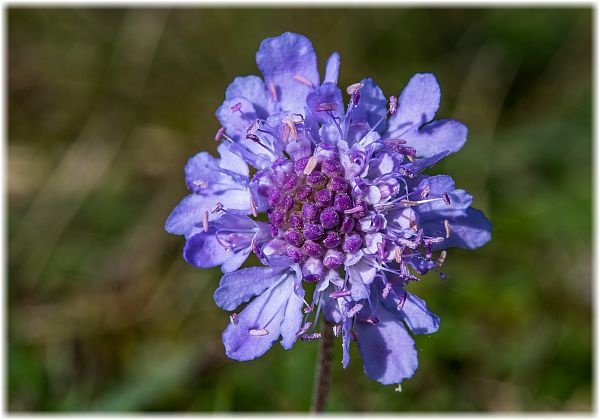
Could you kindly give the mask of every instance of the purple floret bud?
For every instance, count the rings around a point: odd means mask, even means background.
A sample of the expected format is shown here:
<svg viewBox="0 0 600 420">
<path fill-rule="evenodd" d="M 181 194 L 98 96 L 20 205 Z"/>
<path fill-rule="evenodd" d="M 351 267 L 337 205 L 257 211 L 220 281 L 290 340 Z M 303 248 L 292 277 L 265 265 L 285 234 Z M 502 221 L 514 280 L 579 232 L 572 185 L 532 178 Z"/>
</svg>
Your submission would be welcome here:
<svg viewBox="0 0 600 420">
<path fill-rule="evenodd" d="M 309 199 L 312 193 L 312 189 L 310 186 L 306 185 L 302 185 L 297 191 L 296 195 L 298 199 L 303 201 Z"/>
<path fill-rule="evenodd" d="M 333 208 L 337 211 L 342 212 L 351 208 L 352 208 L 352 200 L 349 195 L 345 194 L 339 194 L 335 196 Z"/>
<path fill-rule="evenodd" d="M 323 259 L 323 265 L 327 268 L 332 269 L 336 269 L 342 266 L 344 259 L 344 254 L 341 252 L 333 250 L 328 250 L 325 255 Z"/>
<path fill-rule="evenodd" d="M 343 166 L 336 160 L 330 159 L 323 162 L 321 171 L 327 176 L 331 178 L 335 177 L 339 177 L 343 176 L 344 172 Z"/>
<path fill-rule="evenodd" d="M 347 191 L 348 185 L 347 181 L 344 178 L 340 177 L 333 177 L 329 182 L 327 186 L 327 188 L 337 193 L 344 193 Z"/>
<path fill-rule="evenodd" d="M 355 218 L 350 215 L 344 215 L 340 229 L 341 234 L 347 234 L 353 231 L 355 224 Z"/>
<path fill-rule="evenodd" d="M 302 247 L 302 249 L 306 254 L 307 255 L 313 257 L 318 258 L 322 256 L 324 252 L 324 248 L 320 245 L 317 243 L 311 240 L 307 240 Z"/>
<path fill-rule="evenodd" d="M 310 174 L 306 176 L 306 180 L 308 184 L 314 187 L 320 188 L 325 186 L 327 182 L 327 178 L 322 172 L 314 170 Z"/>
<path fill-rule="evenodd" d="M 340 220 L 339 214 L 336 212 L 334 208 L 328 207 L 321 212 L 320 217 L 320 221 L 322 225 L 325 229 L 329 229 L 333 228 L 339 224 Z"/>
<path fill-rule="evenodd" d="M 351 234 L 353 235 L 348 235 L 345 239 L 343 245 L 343 250 L 346 252 L 350 253 L 354 253 L 358 251 L 362 245 L 362 239 L 360 235 L 358 234 Z"/>
<path fill-rule="evenodd" d="M 319 215 L 319 210 L 317 206 L 315 204 L 311 203 L 305 203 L 302 207 L 302 216 L 304 220 L 317 222 Z"/>
<path fill-rule="evenodd" d="M 295 229 L 300 230 L 303 228 L 303 221 L 302 214 L 299 212 L 294 212 L 290 214 L 288 218 L 288 222 L 291 228 Z"/>
<path fill-rule="evenodd" d="M 306 239 L 310 239 L 311 240 L 316 241 L 322 238 L 324 233 L 324 229 L 321 225 L 309 223 L 308 223 L 304 225 L 304 229 L 303 232 Z"/>
<path fill-rule="evenodd" d="M 284 235 L 284 237 L 288 243 L 296 247 L 301 247 L 304 242 L 304 236 L 298 231 L 294 229 L 289 229 L 291 230 L 286 231 Z"/>
<path fill-rule="evenodd" d="M 331 205 L 332 198 L 333 196 L 330 190 L 326 189 L 322 189 L 318 191 L 317 191 L 314 196 L 315 203 L 321 207 L 326 207 L 330 205 Z"/>
<path fill-rule="evenodd" d="M 325 237 L 322 242 L 325 247 L 329 249 L 335 248 L 339 246 L 341 243 L 341 238 L 339 234 L 337 232 L 333 231 L 328 231 L 325 235 Z"/>
</svg>

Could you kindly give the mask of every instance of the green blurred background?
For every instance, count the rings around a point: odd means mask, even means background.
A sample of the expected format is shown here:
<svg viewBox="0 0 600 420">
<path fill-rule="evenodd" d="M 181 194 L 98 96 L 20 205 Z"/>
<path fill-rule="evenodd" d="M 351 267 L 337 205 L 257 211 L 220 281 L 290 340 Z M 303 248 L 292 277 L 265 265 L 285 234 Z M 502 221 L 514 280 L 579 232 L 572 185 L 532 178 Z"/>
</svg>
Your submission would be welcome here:
<svg viewBox="0 0 600 420">
<path fill-rule="evenodd" d="M 459 118 L 471 129 L 467 146 L 431 171 L 452 174 L 459 186 L 469 191 L 494 224 L 493 241 L 478 251 L 451 250 L 445 267 L 449 280 L 430 275 L 410 287 L 443 319 L 439 333 L 417 337 L 421 365 L 413 378 L 404 382 L 400 393 L 366 378 L 355 347 L 349 369 L 342 370 L 340 348 L 337 344 L 329 411 L 590 411 L 592 407 L 591 193 L 592 161 L 592 9 L 584 9 L 178 9 L 64 9 L 8 8 L 8 313 L 7 404 L 10 411 L 308 411 L 317 344 L 300 342 L 288 353 L 277 344 L 265 357 L 242 364 L 226 359 L 219 335 L 229 319 L 211 300 L 220 276 L 218 269 L 200 270 L 187 265 L 180 256 L 184 241 L 163 231 L 165 217 L 184 194 L 183 167 L 188 157 L 200 150 L 217 151 L 212 139 L 219 126 L 213 112 L 223 100 L 225 87 L 237 75 L 258 74 L 253 57 L 262 39 L 288 30 L 303 33 L 313 41 L 321 70 L 329 53 L 337 50 L 342 58 L 340 85 L 345 86 L 371 75 L 387 95 L 398 94 L 413 72 L 435 72 L 444 92 L 438 118 Z"/>
</svg>

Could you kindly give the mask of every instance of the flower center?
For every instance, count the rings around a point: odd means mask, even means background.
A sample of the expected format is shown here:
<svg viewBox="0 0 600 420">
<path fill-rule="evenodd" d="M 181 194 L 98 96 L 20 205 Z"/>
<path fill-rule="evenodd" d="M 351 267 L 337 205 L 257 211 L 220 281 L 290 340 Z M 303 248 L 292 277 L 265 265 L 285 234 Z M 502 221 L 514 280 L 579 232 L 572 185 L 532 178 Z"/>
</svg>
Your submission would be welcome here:
<svg viewBox="0 0 600 420">
<path fill-rule="evenodd" d="M 317 259 L 328 269 L 337 269 L 343 265 L 345 253 L 356 253 L 362 246 L 363 238 L 355 229 L 356 219 L 364 217 L 366 211 L 363 203 L 353 200 L 349 184 L 344 177 L 344 168 L 337 158 L 332 156 L 322 157 L 310 156 L 293 161 L 283 158 L 279 159 L 270 167 L 271 183 L 262 193 L 268 200 L 269 208 L 267 212 L 271 227 L 272 237 L 283 240 L 285 244 L 283 253 L 299 263 Z M 320 276 L 309 275 L 304 278 L 309 281 L 318 280 Z"/>
</svg>

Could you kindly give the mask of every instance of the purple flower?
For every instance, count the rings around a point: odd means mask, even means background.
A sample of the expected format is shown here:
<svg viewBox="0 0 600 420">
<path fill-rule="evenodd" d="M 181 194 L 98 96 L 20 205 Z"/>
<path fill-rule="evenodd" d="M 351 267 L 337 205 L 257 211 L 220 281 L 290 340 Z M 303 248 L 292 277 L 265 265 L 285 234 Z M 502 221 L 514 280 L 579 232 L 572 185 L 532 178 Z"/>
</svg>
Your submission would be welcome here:
<svg viewBox="0 0 600 420">
<path fill-rule="evenodd" d="M 473 196 L 458 188 L 447 175 L 426 176 L 421 172 L 464 145 L 468 129 L 456 120 L 433 120 L 440 103 L 440 88 L 433 74 L 414 75 L 399 96 L 388 99 L 372 79 L 365 79 L 346 88 L 350 100 L 345 107 L 337 82 L 340 60 L 336 52 L 327 61 L 325 77 L 321 83 L 313 46 L 306 37 L 289 32 L 263 41 L 255 58 L 264 78 L 249 76 L 236 78 L 226 90 L 225 101 L 216 113 L 222 127 L 218 132 L 220 161 L 203 152 L 193 157 L 186 166 L 186 183 L 191 193 L 173 210 L 166 223 L 166 231 L 186 236 L 184 259 L 196 267 L 221 266 L 225 274 L 214 296 L 217 305 L 229 312 L 248 302 L 239 314 L 234 313 L 222 336 L 227 356 L 239 361 L 250 360 L 262 355 L 278 340 L 287 350 L 300 338 L 306 342 L 321 337 L 315 330 L 319 314 L 334 325 L 334 332 L 341 335 L 344 368 L 350 363 L 349 344 L 356 340 L 367 376 L 384 384 L 394 384 L 412 376 L 417 368 L 417 352 L 411 334 L 428 334 L 437 331 L 440 322 L 421 299 L 406 290 L 410 282 L 431 270 L 439 272 L 449 247 L 477 248 L 491 239 L 491 224 L 480 211 L 471 207 Z M 239 268 L 251 251 L 257 255 L 264 267 Z M 306 299 L 304 285 L 316 282 L 312 298 Z M 258 213 L 266 213 L 267 222 L 257 221 Z M 251 177 L 247 163 L 257 169 Z"/>
</svg>

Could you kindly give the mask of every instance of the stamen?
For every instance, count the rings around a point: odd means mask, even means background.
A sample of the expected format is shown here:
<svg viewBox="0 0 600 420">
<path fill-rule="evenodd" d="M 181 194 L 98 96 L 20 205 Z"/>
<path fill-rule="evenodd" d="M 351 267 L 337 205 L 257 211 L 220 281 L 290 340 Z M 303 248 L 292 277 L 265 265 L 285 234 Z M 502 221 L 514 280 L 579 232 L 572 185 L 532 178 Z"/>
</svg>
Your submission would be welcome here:
<svg viewBox="0 0 600 420">
<path fill-rule="evenodd" d="M 350 318 L 357 314 L 363 307 L 364 305 L 360 303 L 358 303 L 350 309 L 346 314 L 347 318 Z"/>
<path fill-rule="evenodd" d="M 397 242 L 401 245 L 403 245 L 408 247 L 411 249 L 416 249 L 418 248 L 418 244 L 415 242 L 402 238 L 397 238 Z"/>
<path fill-rule="evenodd" d="M 437 265 L 441 267 L 446 259 L 447 253 L 445 250 L 442 250 L 437 260 L 436 261 Z"/>
<path fill-rule="evenodd" d="M 394 115 L 396 113 L 397 109 L 397 97 L 394 96 L 390 96 L 389 105 L 389 111 L 390 115 Z"/>
<path fill-rule="evenodd" d="M 273 101 L 276 102 L 278 98 L 277 97 L 277 92 L 275 86 L 271 80 L 270 80 L 268 84 L 268 89 L 270 94 Z"/>
<path fill-rule="evenodd" d="M 445 238 L 447 239 L 450 237 L 451 231 L 449 222 L 446 218 L 443 222 L 444 222 L 445 234 Z"/>
<path fill-rule="evenodd" d="M 208 232 L 209 226 L 209 216 L 208 211 L 205 211 L 203 217 L 203 226 L 204 232 Z"/>
<path fill-rule="evenodd" d="M 253 329 L 249 330 L 249 335 L 252 336 L 265 336 L 269 334 L 268 330 L 264 329 Z"/>
<path fill-rule="evenodd" d="M 308 160 L 308 161 L 303 171 L 303 172 L 305 175 L 309 175 L 313 172 L 316 167 L 318 163 L 317 159 L 313 156 L 311 156 Z"/>
<path fill-rule="evenodd" d="M 222 203 L 221 202 L 217 202 L 217 203 L 213 209 L 211 211 L 212 214 L 214 214 L 222 210 L 223 210 L 224 207 Z"/>
<path fill-rule="evenodd" d="M 238 102 L 239 103 L 237 103 L 230 107 L 231 112 L 241 111 L 242 104 Z"/>
<path fill-rule="evenodd" d="M 226 130 L 224 127 L 221 127 L 217 132 L 214 138 L 215 142 L 217 142 L 221 140 L 221 137 L 222 139 L 224 135 Z"/>
<path fill-rule="evenodd" d="M 294 140 L 298 140 L 298 132 L 295 125 L 294 121 L 291 120 L 291 119 L 286 121 L 286 125 L 288 126 Z"/>
<path fill-rule="evenodd" d="M 256 204 L 252 196 L 250 194 L 249 200 L 250 208 L 253 216 L 256 217 L 258 216 L 257 207 L 256 209 Z"/>
<path fill-rule="evenodd" d="M 407 293 L 405 290 L 400 300 L 399 304 L 397 306 L 397 310 L 402 310 L 407 298 Z"/>
<path fill-rule="evenodd" d="M 374 317 L 364 318 L 358 319 L 359 322 L 367 323 L 372 325 L 376 325 L 379 324 L 379 320 L 378 318 L 373 316 Z"/>
<path fill-rule="evenodd" d="M 315 333 L 311 334 L 305 334 L 300 337 L 302 341 L 311 341 L 322 338 L 321 337 L 321 333 Z"/>
<path fill-rule="evenodd" d="M 342 290 L 344 291 L 339 291 L 333 292 L 328 296 L 331 298 L 339 298 L 349 296 L 351 295 L 351 291 L 349 290 Z"/>
<path fill-rule="evenodd" d="M 353 92 L 351 100 L 355 107 L 358 105 L 361 96 L 360 91 Z"/>
<path fill-rule="evenodd" d="M 422 190 L 420 195 L 422 199 L 426 199 L 428 197 L 430 190 L 430 185 L 426 185 L 426 187 Z"/>
<path fill-rule="evenodd" d="M 339 108 L 338 107 L 337 103 L 321 103 L 316 107 L 316 111 L 318 112 L 335 111 Z"/>
<path fill-rule="evenodd" d="M 446 204 L 449 205 L 451 204 L 450 198 L 447 192 L 444 192 L 443 195 L 443 199 Z"/>
<path fill-rule="evenodd" d="M 236 313 L 232 313 L 229 318 L 232 324 L 237 325 L 238 323 L 238 314 Z"/>
<path fill-rule="evenodd" d="M 402 252 L 401 248 L 397 246 L 395 249 L 395 260 L 399 265 L 402 261 Z"/>
<path fill-rule="evenodd" d="M 397 146 L 402 145 L 407 143 L 405 140 L 401 139 L 393 139 L 389 138 L 391 139 L 385 139 L 384 138 L 383 143 L 390 146 Z"/>
<path fill-rule="evenodd" d="M 208 187 L 208 182 L 198 179 L 200 180 L 195 180 L 191 183 L 194 185 L 201 188 L 205 188 Z"/>
<path fill-rule="evenodd" d="M 382 258 L 382 261 L 385 257 L 385 239 L 382 239 L 382 242 L 378 242 L 377 245 L 378 254 L 381 260 Z"/>
<path fill-rule="evenodd" d="M 349 95 L 353 95 L 353 94 L 364 86 L 363 83 L 359 82 L 360 83 L 355 83 L 349 86 L 348 86 L 346 90 Z"/>
<path fill-rule="evenodd" d="M 350 209 L 344 210 L 344 214 L 350 214 L 357 213 L 365 210 L 362 204 L 360 204 L 355 207 Z"/>
<path fill-rule="evenodd" d="M 416 162 L 415 161 L 415 157 L 413 156 L 414 155 L 408 154 L 406 156 L 408 160 L 412 163 Z"/>
<path fill-rule="evenodd" d="M 439 243 L 444 242 L 445 238 L 441 237 L 431 237 L 429 238 L 425 238 L 423 241 L 425 245 L 427 245 Z"/>
<path fill-rule="evenodd" d="M 286 122 L 284 125 L 282 139 L 284 143 L 287 143 L 291 130 L 289 124 Z"/>
<path fill-rule="evenodd" d="M 313 84 L 309 80 L 304 77 L 300 75 L 295 75 L 294 78 L 297 81 L 311 88 L 313 88 Z"/>
<path fill-rule="evenodd" d="M 303 326 L 296 334 L 298 337 L 306 333 L 311 326 L 313 324 L 309 321 L 303 325 Z"/>
<path fill-rule="evenodd" d="M 246 139 L 248 139 L 254 141 L 256 143 L 260 143 L 260 140 L 258 136 L 254 134 L 250 133 L 248 134 L 246 134 Z"/>
<path fill-rule="evenodd" d="M 342 327 L 341 325 L 337 324 L 332 327 L 333 333 L 335 337 L 339 336 L 340 332 L 341 334 Z"/>
<path fill-rule="evenodd" d="M 387 298 L 392 289 L 392 284 L 391 282 L 387 282 L 384 287 L 383 291 L 382 292 L 382 298 L 385 299 Z"/>
<path fill-rule="evenodd" d="M 310 313 L 314 310 L 314 306 L 312 305 L 310 305 L 308 306 L 304 308 L 303 307 L 303 312 L 306 314 Z"/>
</svg>

